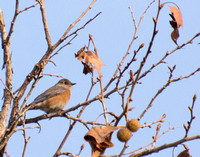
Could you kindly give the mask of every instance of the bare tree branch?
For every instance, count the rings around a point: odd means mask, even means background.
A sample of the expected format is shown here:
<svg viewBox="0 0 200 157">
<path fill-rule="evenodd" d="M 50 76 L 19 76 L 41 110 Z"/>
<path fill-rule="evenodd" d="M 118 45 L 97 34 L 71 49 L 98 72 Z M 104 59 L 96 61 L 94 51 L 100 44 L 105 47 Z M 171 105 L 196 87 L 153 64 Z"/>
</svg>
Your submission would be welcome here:
<svg viewBox="0 0 200 157">
<path fill-rule="evenodd" d="M 4 101 L 2 107 L 2 109 L 0 113 L 0 144 L 1 146 L 1 141 L 3 140 L 6 129 L 6 122 L 8 118 L 8 113 L 11 103 L 13 96 L 11 93 L 12 89 L 12 68 L 10 52 L 10 42 L 7 37 L 8 37 L 6 33 L 4 18 L 3 14 L 0 8 L 0 30 L 1 34 L 2 46 L 4 53 L 3 51 L 4 56 L 4 59 L 3 68 L 5 64 L 6 73 L 5 71 L 5 77 L 6 79 L 5 84 L 7 88 L 4 89 Z M 4 147 L 0 149 L 0 156 L 3 156 L 5 145 L 4 146 Z"/>
<path fill-rule="evenodd" d="M 188 137 L 184 138 L 172 143 L 166 144 L 164 144 L 158 147 L 151 149 L 147 149 L 141 152 L 130 155 L 129 157 L 138 157 L 148 155 L 153 153 L 158 152 L 164 149 L 172 147 L 176 147 L 176 146 L 185 142 L 197 139 L 200 139 L 200 135 L 194 135 L 196 136 Z"/>
<path fill-rule="evenodd" d="M 170 55 L 177 51 L 178 50 L 192 43 L 194 39 L 195 39 L 200 36 L 200 32 L 195 35 L 189 40 L 181 45 L 176 47 L 176 48 L 171 51 L 167 52 L 166 53 L 162 58 L 161 60 L 151 66 L 152 67 L 148 69 L 150 70 L 145 71 L 140 77 L 139 79 L 143 78 L 144 77 L 156 67 L 160 64 L 162 63 L 166 63 L 164 60 Z"/>
<path fill-rule="evenodd" d="M 171 83 L 176 82 L 180 80 L 188 78 L 192 76 L 196 73 L 200 71 L 200 68 L 199 68 L 190 74 L 185 76 L 176 78 L 177 79 L 172 79 L 172 73 L 175 68 L 170 72 L 170 74 L 169 78 L 167 82 L 167 83 L 163 85 L 163 87 L 159 89 L 155 95 L 151 100 L 149 104 L 143 112 L 139 117 L 138 119 L 140 120 L 148 110 L 151 106 L 152 108 L 153 102 L 159 94 L 161 94 L 163 91 L 164 90 L 168 87 Z"/>
</svg>

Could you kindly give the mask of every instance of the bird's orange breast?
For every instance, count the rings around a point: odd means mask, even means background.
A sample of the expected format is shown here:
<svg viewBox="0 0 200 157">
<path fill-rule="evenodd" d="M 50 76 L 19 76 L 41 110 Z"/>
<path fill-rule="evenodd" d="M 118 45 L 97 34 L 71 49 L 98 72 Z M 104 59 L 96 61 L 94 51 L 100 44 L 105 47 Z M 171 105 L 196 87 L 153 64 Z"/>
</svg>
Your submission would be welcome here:
<svg viewBox="0 0 200 157">
<path fill-rule="evenodd" d="M 71 93 L 70 95 L 70 90 L 66 89 L 68 90 L 66 90 L 63 92 L 53 97 L 47 99 L 46 102 L 46 106 L 48 106 L 50 108 L 59 109 L 63 109 L 68 101 L 69 101 L 70 97 Z"/>
</svg>

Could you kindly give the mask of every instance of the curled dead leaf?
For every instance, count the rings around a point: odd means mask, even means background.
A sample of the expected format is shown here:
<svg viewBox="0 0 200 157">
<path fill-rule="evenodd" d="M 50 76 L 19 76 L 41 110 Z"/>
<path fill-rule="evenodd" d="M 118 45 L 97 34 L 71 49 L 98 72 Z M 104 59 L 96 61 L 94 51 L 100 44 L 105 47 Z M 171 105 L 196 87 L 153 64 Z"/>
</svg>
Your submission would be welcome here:
<svg viewBox="0 0 200 157">
<path fill-rule="evenodd" d="M 174 29 L 171 34 L 171 38 L 174 42 L 177 46 L 178 45 L 177 42 L 178 37 L 179 39 L 179 33 L 178 29 Z"/>
<path fill-rule="evenodd" d="M 104 65 L 101 60 L 100 58 L 90 51 L 86 51 L 85 54 L 85 63 L 89 65 L 91 65 L 91 67 L 95 68 L 98 72 L 100 77 L 101 74 L 101 68 L 100 70 L 101 66 L 103 66 Z"/>
<path fill-rule="evenodd" d="M 180 153 L 179 154 L 177 157 L 191 157 L 190 152 L 189 154 L 189 150 L 185 150 Z"/>
<path fill-rule="evenodd" d="M 117 129 L 117 127 L 112 126 L 102 127 L 104 126 L 100 126 L 98 127 L 94 127 L 90 129 L 88 133 L 84 136 L 84 138 L 87 142 L 88 135 L 89 136 L 95 137 L 93 138 L 95 139 L 97 143 L 102 143 L 107 136 L 111 133 Z"/>
<path fill-rule="evenodd" d="M 180 9 L 173 6 L 169 6 L 170 10 L 172 14 L 173 15 L 169 15 L 174 18 L 172 18 L 175 22 L 176 20 L 177 26 L 178 27 L 176 28 L 183 27 L 183 23 L 182 16 Z"/>
<path fill-rule="evenodd" d="M 114 131 L 119 128 L 112 126 L 108 126 L 104 127 L 100 126 L 101 127 L 94 127 L 90 129 L 84 137 L 85 140 L 89 142 L 92 149 L 92 156 L 94 157 L 98 154 L 97 151 L 100 152 L 102 152 L 107 148 L 114 146 L 113 144 L 108 137 L 110 133 L 114 132 Z"/>
<path fill-rule="evenodd" d="M 86 74 L 90 72 L 93 72 L 91 71 L 95 68 L 97 71 L 100 77 L 101 73 L 101 66 L 103 66 L 104 65 L 99 57 L 90 51 L 84 51 L 85 49 L 85 47 L 81 48 L 77 53 L 76 55 L 75 53 L 75 57 L 83 63 L 84 67 L 83 73 Z"/>
</svg>

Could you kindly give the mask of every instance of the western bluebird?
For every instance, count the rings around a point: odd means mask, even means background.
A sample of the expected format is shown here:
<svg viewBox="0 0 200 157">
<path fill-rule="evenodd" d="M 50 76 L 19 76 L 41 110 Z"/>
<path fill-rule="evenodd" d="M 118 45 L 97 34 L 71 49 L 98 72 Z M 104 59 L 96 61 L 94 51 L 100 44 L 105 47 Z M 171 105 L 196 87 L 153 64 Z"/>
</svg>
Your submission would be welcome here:
<svg viewBox="0 0 200 157">
<path fill-rule="evenodd" d="M 30 109 L 39 109 L 44 111 L 47 113 L 51 113 L 56 112 L 63 109 L 69 100 L 70 99 L 72 86 L 76 84 L 71 82 L 67 79 L 61 79 L 58 83 L 51 87 L 41 94 L 35 98 L 33 102 L 29 105 L 31 106 Z"/>
</svg>

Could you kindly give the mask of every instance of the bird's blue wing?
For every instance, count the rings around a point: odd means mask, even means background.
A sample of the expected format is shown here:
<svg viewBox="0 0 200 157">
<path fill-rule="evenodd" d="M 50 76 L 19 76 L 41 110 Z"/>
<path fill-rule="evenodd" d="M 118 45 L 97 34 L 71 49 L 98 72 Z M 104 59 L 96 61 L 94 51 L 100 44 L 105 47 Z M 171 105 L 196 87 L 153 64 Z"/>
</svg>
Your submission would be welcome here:
<svg viewBox="0 0 200 157">
<path fill-rule="evenodd" d="M 44 92 L 34 99 L 34 101 L 30 104 L 35 103 L 41 102 L 45 100 L 46 100 L 46 99 L 57 95 L 65 91 L 65 88 L 60 86 L 54 86 L 48 89 Z"/>
</svg>

